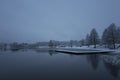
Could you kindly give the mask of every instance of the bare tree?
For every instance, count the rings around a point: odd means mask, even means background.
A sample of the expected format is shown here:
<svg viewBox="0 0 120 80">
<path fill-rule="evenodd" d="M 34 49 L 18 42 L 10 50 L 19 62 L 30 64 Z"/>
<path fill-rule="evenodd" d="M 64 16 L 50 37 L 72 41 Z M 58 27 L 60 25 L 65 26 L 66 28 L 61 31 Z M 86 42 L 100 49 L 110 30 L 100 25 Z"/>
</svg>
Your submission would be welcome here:
<svg viewBox="0 0 120 80">
<path fill-rule="evenodd" d="M 103 39 L 107 44 L 109 48 L 114 48 L 115 50 L 115 44 L 117 41 L 117 34 L 116 25 L 113 23 L 109 26 L 108 27 L 105 32 L 104 34 L 103 32 Z"/>
<path fill-rule="evenodd" d="M 97 32 L 96 29 L 92 29 L 91 33 L 90 34 L 90 44 L 95 46 L 93 47 L 96 48 L 96 44 L 100 43 L 99 42 L 99 37 Z"/>
<path fill-rule="evenodd" d="M 102 35 L 102 44 L 106 45 L 104 46 L 107 47 L 106 44 L 107 46 L 107 29 L 105 29 Z"/>
<path fill-rule="evenodd" d="M 90 43 L 90 37 L 88 33 L 86 36 L 85 44 L 89 47 Z"/>
</svg>

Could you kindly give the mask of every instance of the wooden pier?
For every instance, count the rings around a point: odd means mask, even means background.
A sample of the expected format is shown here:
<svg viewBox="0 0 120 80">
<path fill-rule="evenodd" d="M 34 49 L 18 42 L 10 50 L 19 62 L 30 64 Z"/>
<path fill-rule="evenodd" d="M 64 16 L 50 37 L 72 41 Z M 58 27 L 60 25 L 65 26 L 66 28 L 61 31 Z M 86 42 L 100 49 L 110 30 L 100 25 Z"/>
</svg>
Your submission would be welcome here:
<svg viewBox="0 0 120 80">
<path fill-rule="evenodd" d="M 114 51 L 110 51 L 106 50 L 107 51 L 103 50 L 105 51 L 99 50 L 97 50 L 93 51 L 95 50 L 90 51 L 86 50 L 87 51 L 81 51 L 69 50 L 56 50 L 54 51 L 64 53 L 71 54 L 80 55 L 84 54 L 82 55 L 91 54 L 104 54 L 113 52 Z"/>
</svg>

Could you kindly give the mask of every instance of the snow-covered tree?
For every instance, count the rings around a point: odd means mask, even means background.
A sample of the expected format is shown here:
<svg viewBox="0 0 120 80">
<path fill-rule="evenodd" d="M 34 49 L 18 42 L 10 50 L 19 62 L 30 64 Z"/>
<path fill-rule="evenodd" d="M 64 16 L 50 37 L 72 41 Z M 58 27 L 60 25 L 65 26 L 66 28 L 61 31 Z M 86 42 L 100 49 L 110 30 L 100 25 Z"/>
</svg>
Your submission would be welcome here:
<svg viewBox="0 0 120 80">
<path fill-rule="evenodd" d="M 88 33 L 86 36 L 85 44 L 89 47 L 90 43 L 90 37 Z"/>
<path fill-rule="evenodd" d="M 70 47 L 73 47 L 73 40 L 70 40 Z"/>
<path fill-rule="evenodd" d="M 53 48 L 55 43 L 54 42 L 53 40 L 50 40 L 48 44 L 49 47 L 52 48 Z"/>
<path fill-rule="evenodd" d="M 84 46 L 85 45 L 85 41 L 86 40 L 82 39 L 80 41 L 80 46 Z"/>
<path fill-rule="evenodd" d="M 93 47 L 96 48 L 96 44 L 100 43 L 99 42 L 99 37 L 97 32 L 95 28 L 93 28 L 90 34 L 90 44 L 95 46 Z"/>
<path fill-rule="evenodd" d="M 117 30 L 117 34 L 116 39 L 117 37 L 117 43 L 120 44 L 120 27 L 118 27 Z"/>
<path fill-rule="evenodd" d="M 106 37 L 105 35 L 106 39 L 105 40 L 109 48 L 110 47 L 112 46 L 115 50 L 115 44 L 117 41 L 117 33 L 116 26 L 113 22 L 107 29 L 106 33 Z"/>
<path fill-rule="evenodd" d="M 102 35 L 102 44 L 106 45 L 105 46 L 106 48 L 107 42 L 107 37 L 108 33 L 107 35 L 107 29 L 105 29 Z"/>
</svg>

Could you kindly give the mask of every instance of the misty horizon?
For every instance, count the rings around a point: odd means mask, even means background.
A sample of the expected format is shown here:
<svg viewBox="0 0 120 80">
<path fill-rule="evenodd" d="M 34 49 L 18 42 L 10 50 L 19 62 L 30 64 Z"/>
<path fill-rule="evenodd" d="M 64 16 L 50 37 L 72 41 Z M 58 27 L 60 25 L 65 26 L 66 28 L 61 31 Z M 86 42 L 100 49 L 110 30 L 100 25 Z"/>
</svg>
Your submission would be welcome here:
<svg viewBox="0 0 120 80">
<path fill-rule="evenodd" d="M 102 34 L 105 28 L 107 28 L 111 23 L 115 23 L 117 25 L 115 26 L 120 26 L 120 9 L 119 11 L 120 4 L 119 6 L 120 1 L 108 0 L 61 0 L 14 0 L 0 0 L 0 26 L 0 42 L 8 42 L 6 43 L 13 42 L 25 42 L 29 43 L 45 41 L 54 40 L 61 41 L 76 40 L 80 40 L 85 38 L 88 32 L 89 33 L 94 28 L 96 29 L 100 37 L 101 37 Z"/>
</svg>

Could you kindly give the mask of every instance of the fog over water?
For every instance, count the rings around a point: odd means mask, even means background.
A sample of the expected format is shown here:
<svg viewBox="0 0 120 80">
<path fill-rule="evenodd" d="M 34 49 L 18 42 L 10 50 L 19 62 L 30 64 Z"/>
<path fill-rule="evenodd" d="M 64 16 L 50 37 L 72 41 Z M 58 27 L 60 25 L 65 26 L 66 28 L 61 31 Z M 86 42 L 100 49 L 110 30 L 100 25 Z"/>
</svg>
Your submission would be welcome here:
<svg viewBox="0 0 120 80">
<path fill-rule="evenodd" d="M 118 26 L 120 26 L 120 8 L 119 10 L 120 4 L 120 0 L 0 0 L 0 42 L 30 42 L 47 41 L 51 39 L 54 40 L 79 40 L 85 37 L 87 33 L 89 33 L 90 32 L 92 28 L 96 28 L 100 36 L 105 28 L 107 28 L 111 23 L 115 23 Z"/>
</svg>

